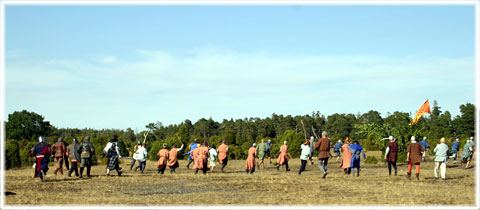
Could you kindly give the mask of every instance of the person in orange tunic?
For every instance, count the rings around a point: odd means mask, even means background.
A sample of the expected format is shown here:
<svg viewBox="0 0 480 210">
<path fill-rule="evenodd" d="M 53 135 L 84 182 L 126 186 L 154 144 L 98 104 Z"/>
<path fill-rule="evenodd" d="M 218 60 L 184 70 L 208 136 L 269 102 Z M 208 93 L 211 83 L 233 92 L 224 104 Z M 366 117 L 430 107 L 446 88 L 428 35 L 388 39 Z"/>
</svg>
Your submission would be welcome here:
<svg viewBox="0 0 480 210">
<path fill-rule="evenodd" d="M 249 148 L 248 152 L 248 156 L 246 162 L 246 172 L 248 175 L 248 173 L 252 174 L 255 170 L 256 160 L 255 162 L 256 150 L 256 143 L 253 143 L 252 147 Z"/>
<path fill-rule="evenodd" d="M 345 143 L 341 148 L 342 153 L 343 151 L 342 157 L 342 161 L 339 167 L 344 169 L 344 174 L 349 174 L 351 173 L 351 169 L 350 166 L 352 154 L 351 150 L 347 149 L 350 144 L 351 146 L 349 137 L 346 137 L 346 139 Z"/>
<path fill-rule="evenodd" d="M 277 159 L 277 163 L 278 163 L 277 167 L 277 171 L 283 165 L 287 166 L 286 167 L 286 171 L 290 171 L 288 164 L 288 159 L 290 156 L 288 152 L 288 148 L 287 141 L 284 141 L 284 146 L 283 144 L 280 148 L 280 154 Z"/>
<path fill-rule="evenodd" d="M 195 169 L 195 174 L 197 174 L 199 170 L 202 170 L 203 174 L 207 174 L 206 173 L 208 169 L 207 162 L 208 146 L 208 145 L 207 141 L 204 141 L 201 147 L 199 147 L 196 153 L 197 156 L 195 157 L 194 158 L 196 165 L 194 166 L 196 170 Z M 194 154 L 195 156 L 195 151 Z"/>
<path fill-rule="evenodd" d="M 164 172 L 166 168 L 167 159 L 169 158 L 169 152 L 167 149 L 167 144 L 165 143 L 164 142 L 163 147 L 157 154 L 158 157 L 159 155 L 159 159 L 156 164 L 157 168 L 157 173 L 165 174 L 164 173 Z"/>
<path fill-rule="evenodd" d="M 183 143 L 179 149 L 176 148 L 176 144 L 175 143 L 172 147 L 172 148 L 169 153 L 169 160 L 167 164 L 167 165 L 170 169 L 170 173 L 175 173 L 175 169 L 178 167 L 179 167 L 177 156 L 178 152 L 180 152 L 183 148 L 184 144 Z"/>
<path fill-rule="evenodd" d="M 218 154 L 219 164 L 222 165 L 221 169 L 223 173 L 225 168 L 228 162 L 228 154 L 229 148 L 227 144 L 226 146 L 226 142 L 227 141 L 223 140 L 221 145 L 218 147 L 217 152 Z"/>
</svg>

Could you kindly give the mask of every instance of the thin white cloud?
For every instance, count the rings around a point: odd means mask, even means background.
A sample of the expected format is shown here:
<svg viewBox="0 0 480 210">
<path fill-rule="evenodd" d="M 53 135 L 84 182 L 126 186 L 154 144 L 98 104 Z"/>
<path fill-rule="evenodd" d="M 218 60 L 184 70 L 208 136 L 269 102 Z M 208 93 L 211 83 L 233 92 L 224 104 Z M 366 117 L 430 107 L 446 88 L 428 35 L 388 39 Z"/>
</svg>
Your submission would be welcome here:
<svg viewBox="0 0 480 210">
<path fill-rule="evenodd" d="M 28 65 L 7 61 L 6 75 L 6 105 L 8 113 L 27 107 L 39 109 L 42 114 L 52 116 L 60 125 L 71 127 L 141 127 L 148 122 L 159 120 L 165 123 L 177 123 L 187 118 L 207 117 L 211 116 L 221 118 L 253 116 L 268 116 L 274 112 L 279 113 L 283 111 L 302 114 L 317 110 L 325 112 L 354 113 L 364 110 L 376 109 L 380 111 L 405 110 L 417 109 L 418 104 L 403 104 L 410 101 L 422 101 L 425 97 L 444 98 L 450 97 L 454 107 L 469 100 L 473 101 L 474 83 L 474 59 L 470 57 L 463 58 L 407 57 L 368 56 L 284 56 L 265 51 L 241 52 L 209 46 L 205 48 L 196 48 L 183 55 L 179 55 L 160 50 L 139 50 L 134 52 L 142 58 L 137 61 L 125 61 L 113 55 L 101 58 L 106 65 L 90 60 L 52 60 Z M 88 113 L 101 119 L 72 121 L 61 117 L 75 110 L 79 113 Z M 107 119 L 112 118 L 119 113 L 132 120 L 119 120 L 120 125 Z"/>
</svg>

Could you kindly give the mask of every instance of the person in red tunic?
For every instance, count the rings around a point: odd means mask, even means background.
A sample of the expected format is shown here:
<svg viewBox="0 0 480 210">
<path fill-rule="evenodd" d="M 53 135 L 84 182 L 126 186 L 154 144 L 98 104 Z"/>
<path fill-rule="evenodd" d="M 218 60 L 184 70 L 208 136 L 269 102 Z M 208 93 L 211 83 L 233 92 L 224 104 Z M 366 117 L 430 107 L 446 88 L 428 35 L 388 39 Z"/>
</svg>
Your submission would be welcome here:
<svg viewBox="0 0 480 210">
<path fill-rule="evenodd" d="M 167 149 L 167 144 L 165 143 L 164 142 L 163 147 L 157 154 L 158 157 L 159 155 L 159 159 L 156 164 L 157 168 L 157 173 L 165 174 L 164 173 L 164 172 L 166 168 L 167 159 L 169 158 L 169 152 Z"/>
<path fill-rule="evenodd" d="M 38 177 L 43 181 L 48 170 L 48 164 L 50 159 L 51 153 L 51 148 L 49 144 L 45 142 L 44 141 L 44 137 L 40 135 L 39 139 L 39 143 L 34 146 L 31 150 L 29 156 L 35 156 L 36 160 L 35 165 L 35 172 L 34 177 Z"/>
<path fill-rule="evenodd" d="M 59 170 L 60 172 L 60 174 L 63 175 L 63 164 L 66 151 L 65 142 L 64 144 L 63 139 L 64 138 L 60 137 L 58 138 L 58 142 L 53 145 L 52 148 L 52 153 L 56 159 L 57 160 L 57 164 L 55 169 L 53 173 L 54 173 L 55 176 Z"/>
<path fill-rule="evenodd" d="M 255 162 L 256 150 L 256 143 L 253 143 L 252 147 L 249 148 L 248 152 L 248 156 L 246 162 L 246 172 L 248 175 L 248 173 L 252 174 L 255 170 L 256 160 Z"/>
<path fill-rule="evenodd" d="M 278 162 L 277 169 L 278 171 L 280 167 L 284 165 L 286 166 L 286 171 L 290 171 L 288 164 L 288 160 L 290 156 L 288 152 L 288 148 L 287 141 L 284 141 L 284 146 L 283 144 L 280 148 L 280 154 L 277 159 L 277 164 Z"/>
<path fill-rule="evenodd" d="M 388 163 L 389 176 L 391 176 L 391 172 L 393 171 L 391 169 L 393 165 L 393 167 L 395 171 L 395 176 L 397 176 L 397 168 L 396 164 L 397 158 L 397 152 L 399 151 L 398 144 L 393 136 L 389 136 L 389 139 L 390 141 L 387 146 L 385 154 L 385 159 Z"/>
<path fill-rule="evenodd" d="M 412 165 L 416 165 L 416 177 L 418 181 L 419 179 L 420 165 L 420 163 L 422 160 L 422 154 L 424 151 L 423 147 L 417 142 L 416 143 L 415 138 L 413 135 L 411 138 L 411 143 L 408 145 L 407 150 L 408 172 L 407 175 L 407 179 L 411 179 L 411 175 Z"/>
</svg>

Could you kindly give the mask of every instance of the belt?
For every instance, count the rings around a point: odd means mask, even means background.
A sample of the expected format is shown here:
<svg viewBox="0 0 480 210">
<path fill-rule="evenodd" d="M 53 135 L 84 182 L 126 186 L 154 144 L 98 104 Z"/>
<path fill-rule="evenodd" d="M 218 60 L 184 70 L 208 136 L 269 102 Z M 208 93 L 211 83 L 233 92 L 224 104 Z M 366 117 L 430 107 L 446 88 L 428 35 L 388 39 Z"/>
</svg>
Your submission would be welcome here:
<svg viewBox="0 0 480 210">
<path fill-rule="evenodd" d="M 45 156 L 43 155 L 37 155 L 36 157 L 38 158 L 43 157 Z"/>
<path fill-rule="evenodd" d="M 82 154 L 86 153 L 90 153 L 88 151 L 84 151 L 83 153 L 82 151 Z"/>
</svg>

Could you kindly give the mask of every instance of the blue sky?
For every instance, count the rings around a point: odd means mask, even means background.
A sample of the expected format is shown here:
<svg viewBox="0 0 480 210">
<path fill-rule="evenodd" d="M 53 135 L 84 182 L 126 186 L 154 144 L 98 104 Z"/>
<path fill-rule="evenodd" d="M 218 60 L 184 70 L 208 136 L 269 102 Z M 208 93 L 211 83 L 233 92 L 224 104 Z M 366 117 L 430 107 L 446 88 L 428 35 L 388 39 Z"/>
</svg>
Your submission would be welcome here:
<svg viewBox="0 0 480 210">
<path fill-rule="evenodd" d="M 221 6 L 171 6 L 11 6 L 5 9 L 6 114 L 25 109 L 39 113 L 57 127 L 143 129 L 147 123 L 159 121 L 164 124 L 179 123 L 185 119 L 195 121 L 203 117 L 217 120 L 250 117 L 266 117 L 274 113 L 288 115 L 304 115 L 317 110 L 326 115 L 337 113 L 362 113 L 375 109 L 385 116 L 387 112 L 402 111 L 414 113 L 426 99 L 438 101 L 439 106 L 455 115 L 459 114 L 459 104 L 474 103 L 474 64 L 474 6 L 353 6 L 298 6 Z"/>
</svg>

